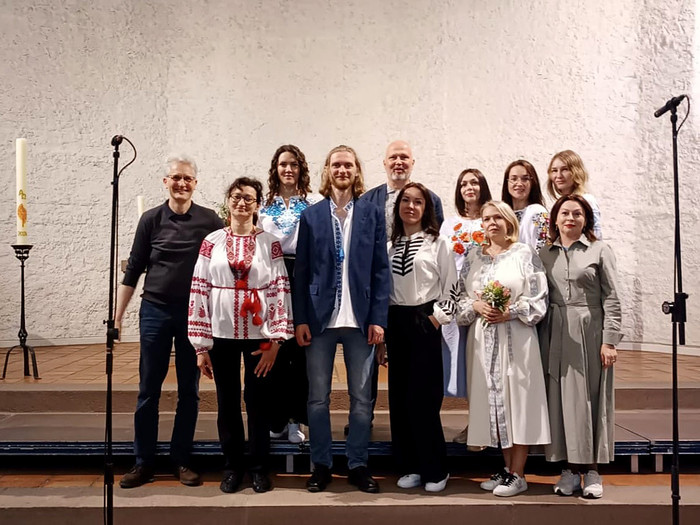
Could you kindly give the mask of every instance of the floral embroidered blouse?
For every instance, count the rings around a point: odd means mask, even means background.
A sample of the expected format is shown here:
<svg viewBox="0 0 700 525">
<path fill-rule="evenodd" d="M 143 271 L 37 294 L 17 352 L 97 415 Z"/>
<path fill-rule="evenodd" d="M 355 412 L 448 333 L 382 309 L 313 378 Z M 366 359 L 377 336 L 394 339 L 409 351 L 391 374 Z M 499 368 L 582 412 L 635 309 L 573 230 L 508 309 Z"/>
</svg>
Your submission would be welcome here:
<svg viewBox="0 0 700 525">
<path fill-rule="evenodd" d="M 469 219 L 459 216 L 455 216 L 445 219 L 440 229 L 440 234 L 448 238 L 451 243 L 451 248 L 455 261 L 457 272 L 459 274 L 461 270 L 464 260 L 470 251 L 476 247 L 487 244 L 482 225 L 481 219 Z"/>
</svg>

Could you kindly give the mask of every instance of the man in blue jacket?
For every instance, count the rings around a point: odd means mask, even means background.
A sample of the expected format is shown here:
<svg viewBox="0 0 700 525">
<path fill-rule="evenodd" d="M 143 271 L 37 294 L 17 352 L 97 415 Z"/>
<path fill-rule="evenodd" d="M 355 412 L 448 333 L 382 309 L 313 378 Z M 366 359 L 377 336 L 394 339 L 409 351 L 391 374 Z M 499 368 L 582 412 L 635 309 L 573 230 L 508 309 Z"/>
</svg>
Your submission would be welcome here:
<svg viewBox="0 0 700 525">
<path fill-rule="evenodd" d="M 372 407 L 371 385 L 374 372 L 374 345 L 383 341 L 387 317 L 390 282 L 383 211 L 369 201 L 357 199 L 364 189 L 361 165 L 354 150 L 347 146 L 338 146 L 330 151 L 326 158 L 320 191 L 326 199 L 306 209 L 301 215 L 295 267 L 295 313 L 296 337 L 300 346 L 306 347 L 309 390 L 308 408 L 311 456 L 315 469 L 307 484 L 309 492 L 322 492 L 331 480 L 332 444 L 329 403 L 336 344 L 342 343 L 351 403 L 349 416 L 350 426 L 346 444 L 350 483 L 365 492 L 376 493 L 380 488 L 367 469 L 368 452 Z"/>
</svg>

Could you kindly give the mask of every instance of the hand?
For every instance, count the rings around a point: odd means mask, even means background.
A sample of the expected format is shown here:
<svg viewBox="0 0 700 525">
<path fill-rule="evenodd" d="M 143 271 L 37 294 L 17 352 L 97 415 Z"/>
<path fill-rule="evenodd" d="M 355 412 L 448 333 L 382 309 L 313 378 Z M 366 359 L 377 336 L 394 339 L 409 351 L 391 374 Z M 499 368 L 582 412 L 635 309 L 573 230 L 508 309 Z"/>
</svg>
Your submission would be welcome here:
<svg viewBox="0 0 700 525">
<path fill-rule="evenodd" d="M 382 343 L 384 342 L 384 330 L 381 326 L 375 325 L 369 325 L 368 330 L 368 344 L 372 345 Z"/>
<path fill-rule="evenodd" d="M 600 351 L 602 367 L 605 369 L 610 367 L 614 365 L 617 359 L 617 353 L 616 348 L 612 345 L 607 344 L 603 344 Z"/>
<path fill-rule="evenodd" d="M 428 317 L 431 322 L 437 331 L 440 327 L 440 323 L 437 320 L 433 315 L 429 315 Z"/>
<path fill-rule="evenodd" d="M 254 370 L 255 375 L 258 377 L 265 377 L 272 368 L 276 359 L 280 345 L 276 342 L 272 342 L 268 350 L 259 349 L 251 353 L 251 355 L 261 355 L 260 359 Z"/>
<path fill-rule="evenodd" d="M 509 320 L 510 316 L 507 309 L 506 312 L 502 312 L 498 309 L 492 307 L 485 302 L 480 300 L 478 300 L 473 303 L 474 310 L 489 324 L 495 324 L 504 322 Z"/>
<path fill-rule="evenodd" d="M 210 379 L 213 379 L 213 369 L 211 359 L 208 352 L 197 354 L 197 365 L 203 375 Z"/>
<path fill-rule="evenodd" d="M 309 346 L 312 338 L 309 326 L 308 324 L 301 324 L 296 327 L 295 334 L 298 345 L 302 347 Z"/>
<path fill-rule="evenodd" d="M 378 364 L 381 366 L 387 367 L 386 347 L 385 343 L 381 343 L 376 345 L 375 350 L 375 356 Z"/>
</svg>

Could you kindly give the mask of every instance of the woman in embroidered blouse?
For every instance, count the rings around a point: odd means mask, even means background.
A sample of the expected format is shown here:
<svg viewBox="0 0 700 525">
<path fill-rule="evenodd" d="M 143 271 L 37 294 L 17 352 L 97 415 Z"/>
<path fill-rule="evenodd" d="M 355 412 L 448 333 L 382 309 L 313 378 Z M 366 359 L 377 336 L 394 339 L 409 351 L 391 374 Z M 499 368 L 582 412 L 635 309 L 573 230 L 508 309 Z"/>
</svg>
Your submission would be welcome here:
<svg viewBox="0 0 700 525">
<path fill-rule="evenodd" d="M 272 233 L 281 243 L 288 275 L 293 288 L 294 267 L 300 215 L 307 207 L 321 200 L 321 195 L 311 193 L 309 170 L 305 156 L 299 148 L 293 145 L 282 145 L 274 153 L 269 171 L 268 190 L 265 203 L 259 212 L 259 224 L 264 231 Z M 284 342 L 280 347 L 272 374 L 272 381 L 276 399 L 271 416 L 271 425 L 270 436 L 275 439 L 286 437 L 290 443 L 301 443 L 306 439 L 299 424 L 307 424 L 307 412 L 308 384 L 305 351 L 296 344 L 295 337 Z"/>
<path fill-rule="evenodd" d="M 274 364 L 280 342 L 293 336 L 290 288 L 279 241 L 273 236 L 254 227 L 254 218 L 262 200 L 262 184 L 254 179 L 240 177 L 233 182 L 226 193 L 231 225 L 211 233 L 203 241 L 193 275 L 189 303 L 188 336 L 197 353 L 197 362 L 202 374 L 215 381 L 218 405 L 217 427 L 225 461 L 224 478 L 220 486 L 222 492 L 235 492 L 243 476 L 244 430 L 240 405 L 240 362 L 242 353 L 245 367 L 244 381 L 245 387 L 244 396 L 248 421 L 251 463 L 250 470 L 254 492 L 265 492 L 271 488 L 267 473 L 269 452 L 269 416 L 272 399 L 268 375 Z"/>
<path fill-rule="evenodd" d="M 519 242 L 530 245 L 537 251 L 547 243 L 549 215 L 545 207 L 537 173 L 533 165 L 528 161 L 521 159 L 510 163 L 504 173 L 502 192 L 502 201 L 511 206 L 519 222 Z"/>
<path fill-rule="evenodd" d="M 567 467 L 554 487 L 555 494 L 569 495 L 582 490 L 584 497 L 599 498 L 603 495 L 602 481 L 597 471 L 597 463 L 608 463 L 614 459 L 614 412 L 613 367 L 617 359 L 616 345 L 621 341 L 621 310 L 616 289 L 616 274 L 614 254 L 606 243 L 597 240 L 593 231 L 594 218 L 593 211 L 585 197 L 574 194 L 559 198 L 552 209 L 551 245 L 540 250 L 550 290 L 550 304 L 546 321 L 542 323 L 540 337 L 548 390 L 549 413 L 552 432 L 552 444 L 544 448 L 547 461 L 568 461 Z M 585 484 L 581 489 L 581 473 Z"/>
<path fill-rule="evenodd" d="M 390 360 L 388 371 L 392 449 L 402 475 L 397 484 L 400 488 L 411 488 L 423 485 L 428 492 L 439 492 L 445 488 L 449 476 L 446 465 L 446 448 L 440 416 L 443 393 L 440 324 L 448 323 L 453 316 L 457 291 L 457 279 L 448 239 L 439 235 L 431 194 L 423 184 L 411 182 L 405 185 L 399 192 L 395 206 L 392 234 L 389 244 L 389 258 L 392 270 L 392 285 L 386 339 Z M 383 355 L 380 348 L 378 360 L 383 362 Z"/>
<path fill-rule="evenodd" d="M 486 243 L 481 221 L 481 206 L 491 199 L 491 193 L 485 177 L 479 169 L 468 168 L 462 171 L 457 180 L 455 191 L 455 205 L 458 215 L 446 219 L 440 229 L 440 234 L 451 240 L 452 253 L 458 276 L 460 272 L 465 258 L 472 249 Z M 442 347 L 444 395 L 454 397 L 467 397 L 466 366 L 466 347 L 467 327 L 460 327 L 453 321 L 442 328 Z M 453 442 L 466 444 L 467 427 L 453 438 Z"/>
<path fill-rule="evenodd" d="M 524 471 L 529 445 L 550 443 L 550 437 L 544 380 L 538 340 L 535 326 L 544 316 L 547 306 L 547 291 L 546 278 L 540 259 L 531 247 L 518 242 L 518 221 L 510 207 L 503 202 L 491 201 L 482 206 L 481 217 L 489 245 L 471 251 L 464 264 L 461 277 L 465 292 L 457 304 L 457 323 L 470 325 L 467 346 L 467 361 L 470 420 L 467 438 L 469 447 L 502 447 L 506 468 L 481 484 L 481 488 L 500 496 L 511 496 L 527 490 Z M 482 300 L 482 292 L 487 285 L 494 282 L 499 283 L 510 290 L 510 300 L 503 311 Z"/>
<path fill-rule="evenodd" d="M 556 153 L 552 158 L 548 167 L 548 180 L 547 187 L 549 195 L 556 200 L 562 196 L 574 194 L 582 195 L 588 202 L 592 209 L 594 217 L 593 232 L 598 240 L 602 240 L 601 212 L 598 203 L 592 194 L 585 192 L 588 180 L 588 174 L 580 156 L 571 150 L 566 150 Z"/>
</svg>

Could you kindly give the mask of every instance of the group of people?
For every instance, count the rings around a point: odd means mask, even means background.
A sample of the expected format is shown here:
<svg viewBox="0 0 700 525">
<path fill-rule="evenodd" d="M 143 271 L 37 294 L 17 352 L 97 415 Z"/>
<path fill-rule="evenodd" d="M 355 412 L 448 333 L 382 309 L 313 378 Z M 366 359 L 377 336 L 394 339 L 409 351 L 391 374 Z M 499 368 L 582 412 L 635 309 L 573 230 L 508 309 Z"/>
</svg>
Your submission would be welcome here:
<svg viewBox="0 0 700 525">
<path fill-rule="evenodd" d="M 460 172 L 454 193 L 457 216 L 445 219 L 440 198 L 421 183 L 410 181 L 415 161 L 410 145 L 399 140 L 389 144 L 383 161 L 388 182 L 365 193 L 361 160 L 350 146 L 334 147 L 325 158 L 319 195 L 312 193 L 306 156 L 294 145 L 281 146 L 272 157 L 266 196 L 260 180 L 238 177 L 226 190 L 227 223 L 190 200 L 197 183 L 197 165 L 187 157 L 168 159 L 164 181 L 170 199 L 142 216 L 117 301 L 116 324 L 118 328 L 141 273 L 147 269 L 140 313 L 141 354 L 139 395 L 135 417 L 135 466 L 119 483 L 124 489 L 139 486 L 153 479 L 160 390 L 167 371 L 173 339 L 178 380 L 178 403 L 170 450 L 178 478 L 187 486 L 201 483 L 189 460 L 197 414 L 199 373 L 215 381 L 218 404 L 217 426 L 225 463 L 221 491 L 236 492 L 247 470 L 255 492 L 269 491 L 269 439 L 286 437 L 292 443 L 304 442 L 306 424 L 314 469 L 306 485 L 310 492 L 324 491 L 332 479 L 330 396 L 336 346 L 342 343 L 350 402 L 346 446 L 350 483 L 365 492 L 376 493 L 380 487 L 368 470 L 368 447 L 377 392 L 378 365 L 388 365 L 390 417 L 392 448 L 400 475 L 397 487 L 442 491 L 450 480 L 440 411 L 444 395 L 469 398 L 469 424 L 454 440 L 476 448 L 501 447 L 505 466 L 480 486 L 499 496 L 511 496 L 527 490 L 524 471 L 530 445 L 544 445 L 547 461 L 565 462 L 555 493 L 600 498 L 604 491 L 596 465 L 614 460 L 612 370 L 622 333 L 613 252 L 601 239 L 600 213 L 595 199 L 586 192 L 587 173 L 579 156 L 570 150 L 555 154 L 548 167 L 547 191 L 557 201 L 548 213 L 534 166 L 525 160 L 516 160 L 505 169 L 501 201 L 493 200 L 485 176 L 475 168 Z M 249 461 L 245 464 L 240 371 L 241 354 L 244 362 L 244 396 L 248 421 Z"/>
</svg>

